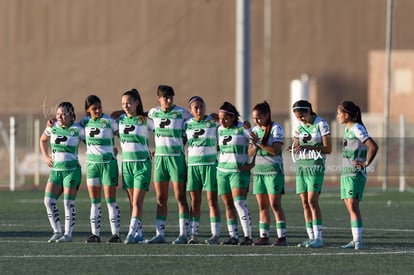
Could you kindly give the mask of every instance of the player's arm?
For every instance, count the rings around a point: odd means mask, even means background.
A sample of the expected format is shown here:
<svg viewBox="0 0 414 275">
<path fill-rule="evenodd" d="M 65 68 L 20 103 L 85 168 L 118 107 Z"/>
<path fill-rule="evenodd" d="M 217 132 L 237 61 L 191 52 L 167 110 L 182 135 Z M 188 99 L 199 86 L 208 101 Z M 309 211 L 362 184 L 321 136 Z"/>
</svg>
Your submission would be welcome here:
<svg viewBox="0 0 414 275">
<path fill-rule="evenodd" d="M 50 137 L 43 133 L 41 137 L 40 138 L 40 149 L 45 162 L 48 166 L 49 167 L 53 167 L 53 162 L 51 157 L 49 154 L 49 149 L 48 151 Z"/>
<path fill-rule="evenodd" d="M 370 165 L 375 158 L 376 155 L 378 151 L 378 146 L 375 141 L 371 138 L 368 138 L 364 143 L 367 147 L 368 148 L 367 159 L 365 165 L 366 166 Z"/>
</svg>

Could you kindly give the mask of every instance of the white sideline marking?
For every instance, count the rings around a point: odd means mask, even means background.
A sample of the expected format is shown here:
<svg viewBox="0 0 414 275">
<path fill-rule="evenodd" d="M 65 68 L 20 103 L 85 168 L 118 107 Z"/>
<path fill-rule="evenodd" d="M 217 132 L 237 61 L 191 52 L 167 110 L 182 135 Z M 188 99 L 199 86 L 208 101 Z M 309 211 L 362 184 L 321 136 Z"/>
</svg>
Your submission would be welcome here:
<svg viewBox="0 0 414 275">
<path fill-rule="evenodd" d="M 264 254 L 260 253 L 256 254 L 251 253 L 245 254 L 179 254 L 165 254 L 161 255 L 157 254 L 122 254 L 118 255 L 114 254 L 92 255 L 6 255 L 0 256 L 0 258 L 75 258 L 94 257 L 98 258 L 105 257 L 150 257 L 215 257 L 287 257 L 310 256 L 344 256 L 367 255 L 393 255 L 414 254 L 414 250 L 402 250 L 404 251 L 380 252 L 361 252 L 363 251 L 344 253 L 345 252 L 335 253 L 306 253 L 284 254 Z"/>
</svg>

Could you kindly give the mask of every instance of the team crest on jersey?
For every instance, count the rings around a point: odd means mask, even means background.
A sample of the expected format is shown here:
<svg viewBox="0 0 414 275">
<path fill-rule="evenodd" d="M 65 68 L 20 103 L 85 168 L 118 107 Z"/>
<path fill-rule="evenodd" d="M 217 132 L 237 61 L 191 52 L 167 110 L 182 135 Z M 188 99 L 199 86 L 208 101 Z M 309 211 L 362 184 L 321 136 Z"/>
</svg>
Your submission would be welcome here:
<svg viewBox="0 0 414 275">
<path fill-rule="evenodd" d="M 175 112 L 172 113 L 172 118 L 175 119 L 177 118 L 177 113 Z"/>
<path fill-rule="evenodd" d="M 144 124 L 143 123 L 143 119 L 142 118 L 138 118 L 137 124 L 140 125 Z"/>
<path fill-rule="evenodd" d="M 207 127 L 210 127 L 211 125 L 210 121 L 209 123 L 208 121 L 206 124 Z"/>
<path fill-rule="evenodd" d="M 101 128 L 105 128 L 107 124 L 107 121 L 106 120 L 102 120 L 101 127 Z"/>
<path fill-rule="evenodd" d="M 70 136 L 74 136 L 75 135 L 75 131 L 76 130 L 72 129 L 70 131 Z"/>
</svg>

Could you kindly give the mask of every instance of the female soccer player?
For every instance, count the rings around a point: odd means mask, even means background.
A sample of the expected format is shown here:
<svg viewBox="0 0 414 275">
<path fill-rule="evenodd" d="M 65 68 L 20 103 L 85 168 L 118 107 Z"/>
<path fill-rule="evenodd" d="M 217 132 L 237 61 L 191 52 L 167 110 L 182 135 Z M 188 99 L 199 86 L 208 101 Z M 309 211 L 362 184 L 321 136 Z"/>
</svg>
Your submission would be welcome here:
<svg viewBox="0 0 414 275">
<path fill-rule="evenodd" d="M 153 108 L 149 111 L 148 116 L 153 121 L 155 138 L 154 173 L 153 178 L 157 201 L 156 222 L 156 235 L 146 243 L 152 244 L 165 243 L 165 229 L 168 210 L 167 205 L 169 190 L 169 182 L 172 180 L 175 198 L 178 204 L 179 218 L 179 236 L 171 243 L 176 244 L 187 244 L 187 234 L 189 222 L 189 213 L 188 204 L 186 198 L 186 164 L 184 152 L 183 122 L 192 116 L 187 109 L 174 105 L 174 98 L 175 94 L 172 86 L 160 85 L 157 91 L 157 99 L 161 106 Z"/>
<path fill-rule="evenodd" d="M 76 213 L 75 208 L 75 201 L 79 186 L 82 178 L 81 169 L 78 158 L 78 147 L 81 141 L 85 139 L 84 130 L 78 123 L 75 123 L 76 117 L 73 105 L 69 102 L 63 102 L 58 105 L 56 112 L 56 121 L 46 128 L 40 139 L 40 148 L 45 161 L 48 166 L 52 168 L 45 190 L 44 201 L 50 224 L 54 232 L 53 236 L 47 242 L 71 242 Z M 57 201 L 63 191 L 64 197 L 65 226 L 64 235 L 62 232 L 58 207 L 57 206 Z M 49 144 L 50 143 L 52 154 L 50 155 L 48 150 Z"/>
<path fill-rule="evenodd" d="M 221 197 L 226 209 L 227 227 L 230 238 L 222 243 L 224 245 L 252 245 L 253 243 L 251 232 L 251 219 L 246 200 L 250 182 L 250 169 L 254 167 L 254 163 L 249 163 L 248 149 L 250 136 L 250 132 L 243 127 L 243 123 L 239 121 L 239 113 L 235 107 L 229 102 L 224 102 L 219 111 L 219 119 L 220 125 L 218 129 L 219 147 L 219 157 L 217 171 L 218 195 Z M 237 223 L 237 213 L 244 233 L 244 239 L 239 243 Z"/>
<path fill-rule="evenodd" d="M 143 242 L 142 229 L 143 202 L 151 181 L 152 166 L 151 157 L 148 145 L 149 134 L 153 129 L 152 120 L 149 120 L 143 110 L 143 104 L 139 92 L 135 89 L 131 89 L 122 94 L 121 100 L 124 113 L 118 118 L 120 143 L 122 150 L 122 174 L 123 188 L 126 190 L 130 204 L 131 212 L 129 231 L 125 241 L 126 244 L 137 243 Z"/>
<path fill-rule="evenodd" d="M 256 196 L 259 209 L 260 220 L 259 225 L 260 237 L 254 243 L 254 245 L 269 245 L 270 212 L 268 208 L 272 208 L 276 223 L 277 238 L 273 243 L 274 246 L 287 246 L 285 215 L 281 203 L 283 195 L 285 191 L 285 183 L 282 153 L 282 147 L 284 140 L 284 133 L 282 127 L 271 120 L 271 111 L 268 103 L 265 101 L 256 105 L 253 109 L 252 118 L 256 125 L 252 130 L 251 135 L 251 142 L 249 146 L 249 157 L 255 157 L 254 177 L 253 182 L 254 186 L 253 191 Z"/>
<path fill-rule="evenodd" d="M 302 247 L 319 248 L 323 246 L 322 233 L 323 226 L 321 211 L 319 205 L 319 198 L 322 188 L 325 171 L 325 164 L 326 154 L 330 154 L 332 149 L 330 131 L 328 123 L 316 114 L 312 109 L 312 105 L 307 101 L 301 100 L 294 103 L 292 107 L 294 114 L 299 121 L 299 125 L 294 134 L 294 143 L 291 149 L 293 158 L 296 163 L 296 193 L 300 195 L 303 207 L 308 239 L 297 246 Z"/>
<path fill-rule="evenodd" d="M 201 213 L 202 190 L 204 189 L 206 192 L 210 215 L 210 223 L 212 236 L 204 242 L 208 244 L 219 244 L 220 230 L 220 211 L 217 196 L 217 182 L 216 177 L 217 155 L 217 129 L 218 125 L 211 115 L 206 115 L 205 112 L 206 107 L 203 99 L 198 96 L 192 96 L 188 102 L 190 113 L 194 116 L 185 122 L 184 126 L 188 147 L 188 167 L 187 190 L 190 194 L 191 199 L 190 218 L 190 232 L 191 236 L 188 242 L 190 244 L 199 243 L 197 238 Z"/>
<path fill-rule="evenodd" d="M 344 101 L 338 106 L 337 113 L 337 119 L 339 123 L 346 125 L 344 136 L 342 153 L 343 164 L 341 178 L 341 198 L 344 202 L 349 213 L 353 240 L 347 244 L 340 247 L 343 248 L 350 248 L 358 250 L 363 248 L 362 237 L 362 217 L 359 206 L 359 203 L 362 199 L 367 176 L 366 167 L 372 163 L 378 151 L 378 146 L 374 140 L 370 137 L 362 121 L 360 108 L 351 101 Z"/>
<path fill-rule="evenodd" d="M 86 143 L 87 147 L 86 156 L 86 178 L 88 191 L 91 203 L 90 216 L 90 221 L 92 233 L 85 242 L 90 243 L 101 242 L 100 234 L 101 228 L 101 193 L 103 189 L 108 210 L 112 236 L 108 241 L 110 243 L 120 243 L 121 239 L 119 235 L 120 223 L 120 211 L 116 199 L 116 191 L 118 183 L 118 166 L 115 151 L 114 137 L 118 134 L 118 123 L 108 115 L 103 113 L 101 100 L 95 95 L 89 95 L 85 101 L 85 110 L 88 115 L 81 120 L 81 124 L 85 129 Z"/>
</svg>

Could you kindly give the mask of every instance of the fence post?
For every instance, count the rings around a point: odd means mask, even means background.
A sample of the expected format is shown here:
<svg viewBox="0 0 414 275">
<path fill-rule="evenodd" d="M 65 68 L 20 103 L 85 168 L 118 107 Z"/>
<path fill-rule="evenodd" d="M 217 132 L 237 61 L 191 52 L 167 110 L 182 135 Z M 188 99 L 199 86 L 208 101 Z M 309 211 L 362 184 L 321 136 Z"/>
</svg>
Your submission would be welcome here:
<svg viewBox="0 0 414 275">
<path fill-rule="evenodd" d="M 39 142 L 40 128 L 40 123 L 39 119 L 35 119 L 34 124 L 34 155 L 35 153 L 34 162 L 35 160 L 34 169 L 34 184 L 36 187 L 40 185 L 40 146 Z"/>
<path fill-rule="evenodd" d="M 11 116 L 9 122 L 10 120 L 10 136 L 9 140 L 10 144 L 10 149 L 9 154 L 10 154 L 9 158 L 10 162 L 10 189 L 11 191 L 15 191 L 16 183 L 16 166 L 15 137 L 15 117 Z"/>
<path fill-rule="evenodd" d="M 399 180 L 399 190 L 400 192 L 404 192 L 406 188 L 405 166 L 405 119 L 404 114 L 400 114 L 400 138 L 399 159 L 400 175 Z"/>
</svg>

